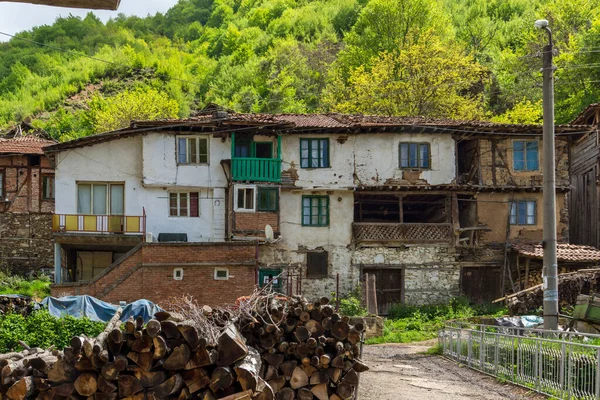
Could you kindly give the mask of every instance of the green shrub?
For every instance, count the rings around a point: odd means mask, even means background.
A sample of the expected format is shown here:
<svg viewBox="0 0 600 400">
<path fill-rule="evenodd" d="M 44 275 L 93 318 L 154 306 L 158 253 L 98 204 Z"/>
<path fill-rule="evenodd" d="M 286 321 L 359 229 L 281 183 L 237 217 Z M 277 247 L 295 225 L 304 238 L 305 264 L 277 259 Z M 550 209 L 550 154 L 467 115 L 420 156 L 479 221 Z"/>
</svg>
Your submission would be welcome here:
<svg viewBox="0 0 600 400">
<path fill-rule="evenodd" d="M 345 296 L 340 298 L 340 308 L 339 312 L 343 315 L 350 316 L 366 316 L 368 313 L 366 309 L 362 305 L 362 293 L 361 286 L 359 285 Z M 332 292 L 333 304 L 335 304 L 337 300 L 335 296 L 335 292 Z"/>
<path fill-rule="evenodd" d="M 22 349 L 18 342 L 20 340 L 33 347 L 39 347 L 46 348 L 54 345 L 56 348 L 61 349 L 68 345 L 72 336 L 84 335 L 92 337 L 96 336 L 104 329 L 105 325 L 103 322 L 94 322 L 87 318 L 77 318 L 70 316 L 65 316 L 58 318 L 52 316 L 47 310 L 44 309 L 35 311 L 27 317 L 17 314 L 9 314 L 0 317 L 0 354 L 16 350 Z"/>
<path fill-rule="evenodd" d="M 18 294 L 32 297 L 34 298 L 41 299 L 50 295 L 50 288 L 51 282 L 49 277 L 42 275 L 34 279 L 27 279 L 23 277 L 9 274 L 0 271 L 0 294 Z"/>
</svg>

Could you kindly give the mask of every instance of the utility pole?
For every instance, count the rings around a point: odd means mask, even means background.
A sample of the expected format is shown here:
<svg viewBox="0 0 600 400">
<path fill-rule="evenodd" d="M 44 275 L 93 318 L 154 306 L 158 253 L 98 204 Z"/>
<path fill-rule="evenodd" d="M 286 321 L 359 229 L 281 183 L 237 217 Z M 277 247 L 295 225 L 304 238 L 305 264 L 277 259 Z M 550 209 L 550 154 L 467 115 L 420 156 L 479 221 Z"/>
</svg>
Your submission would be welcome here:
<svg viewBox="0 0 600 400">
<path fill-rule="evenodd" d="M 543 271 L 542 269 L 544 296 L 543 303 L 544 329 L 558 330 L 558 283 L 556 213 L 555 168 L 554 101 L 554 77 L 552 33 L 547 20 L 539 20 L 535 22 L 535 27 L 546 31 L 549 39 L 548 44 L 543 47 L 543 175 L 544 180 L 543 189 Z"/>
</svg>

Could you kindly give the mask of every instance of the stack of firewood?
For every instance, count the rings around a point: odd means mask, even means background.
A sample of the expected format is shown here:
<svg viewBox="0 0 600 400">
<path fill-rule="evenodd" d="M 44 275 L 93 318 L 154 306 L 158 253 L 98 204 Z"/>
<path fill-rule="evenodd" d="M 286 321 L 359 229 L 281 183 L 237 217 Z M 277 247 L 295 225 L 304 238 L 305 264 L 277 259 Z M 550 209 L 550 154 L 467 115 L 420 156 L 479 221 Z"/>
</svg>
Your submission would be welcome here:
<svg viewBox="0 0 600 400">
<path fill-rule="evenodd" d="M 33 308 L 33 304 L 30 298 L 24 297 L 12 296 L 8 296 L 0 295 L 0 314 L 16 313 L 21 314 L 25 316 L 31 312 Z"/>
<path fill-rule="evenodd" d="M 288 400 L 299 399 L 339 400 L 352 398 L 358 384 L 358 374 L 369 369 L 358 359 L 362 324 L 349 325 L 348 319 L 337 314 L 325 298 L 311 304 L 300 298 L 287 299 L 271 295 L 259 295 L 241 304 L 233 311 L 220 311 L 204 307 L 193 314 L 160 312 L 144 326 L 143 319 L 129 320 L 121 327 L 120 309 L 97 338 L 74 337 L 64 351 L 32 349 L 0 356 L 1 375 L 0 398 L 21 399 L 160 399 Z"/>
</svg>

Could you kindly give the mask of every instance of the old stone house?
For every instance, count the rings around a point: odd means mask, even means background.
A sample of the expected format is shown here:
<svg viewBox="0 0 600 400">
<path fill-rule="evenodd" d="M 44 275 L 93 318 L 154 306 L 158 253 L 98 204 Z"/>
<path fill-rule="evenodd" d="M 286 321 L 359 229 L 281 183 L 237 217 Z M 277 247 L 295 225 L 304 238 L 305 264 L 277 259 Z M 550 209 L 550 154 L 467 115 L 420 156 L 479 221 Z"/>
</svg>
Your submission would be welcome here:
<svg viewBox="0 0 600 400">
<path fill-rule="evenodd" d="M 7 269 L 20 274 L 39 273 L 42 268 L 52 271 L 54 262 L 51 226 L 55 192 L 54 185 L 54 171 L 43 151 L 43 147 L 56 143 L 42 131 L 35 129 L 27 123 L 22 123 L 0 138 L 0 268 Z"/>
</svg>

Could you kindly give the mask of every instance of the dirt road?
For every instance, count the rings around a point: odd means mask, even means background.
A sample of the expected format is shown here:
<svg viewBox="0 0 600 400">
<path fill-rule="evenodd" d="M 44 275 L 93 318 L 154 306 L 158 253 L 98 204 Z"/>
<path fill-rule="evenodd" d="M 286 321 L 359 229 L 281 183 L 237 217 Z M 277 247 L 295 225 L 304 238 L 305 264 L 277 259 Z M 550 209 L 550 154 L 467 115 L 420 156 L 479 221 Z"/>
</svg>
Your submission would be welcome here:
<svg viewBox="0 0 600 400">
<path fill-rule="evenodd" d="M 364 346 L 363 359 L 370 366 L 370 371 L 361 374 L 358 400 L 392 400 L 415 399 L 438 400 L 472 399 L 491 400 L 510 399 L 514 400 L 529 399 L 545 399 L 546 397 L 516 386 L 500 383 L 493 378 L 460 366 L 455 363 L 437 356 L 430 356 L 418 354 L 427 350 L 433 343 L 426 344 L 400 345 L 384 345 Z"/>
</svg>

